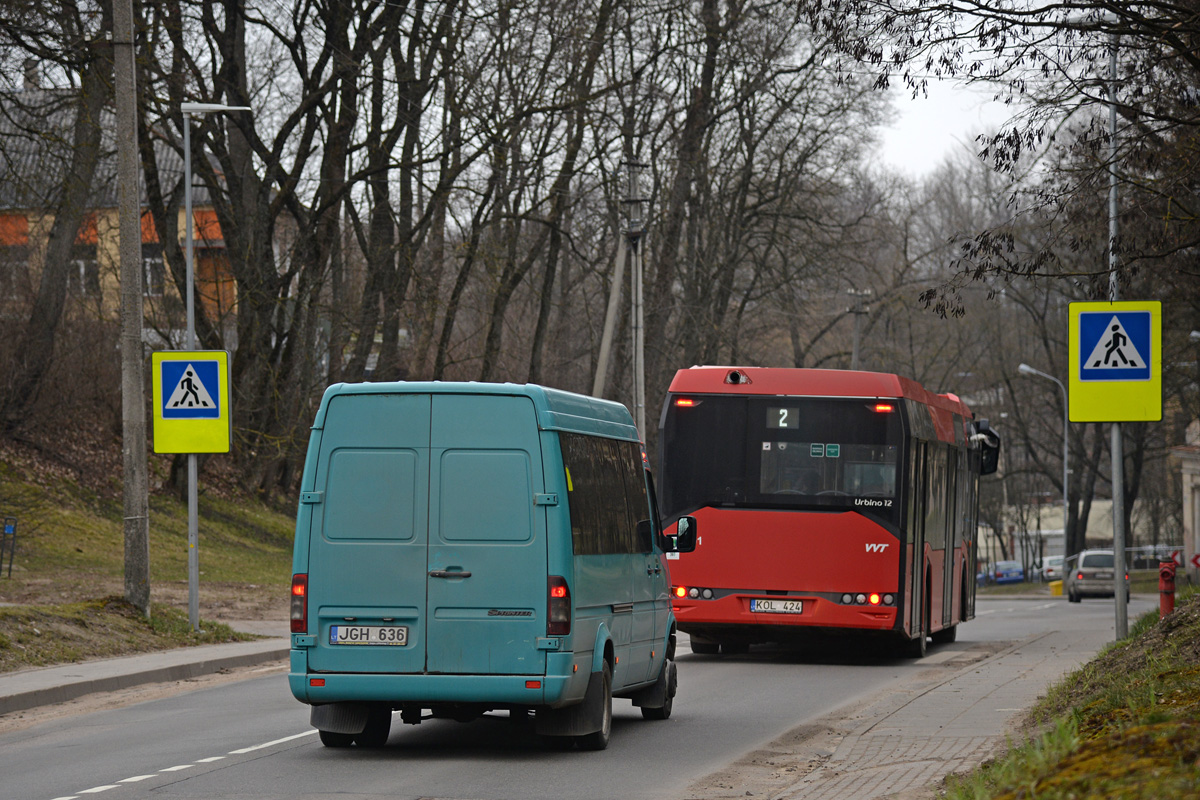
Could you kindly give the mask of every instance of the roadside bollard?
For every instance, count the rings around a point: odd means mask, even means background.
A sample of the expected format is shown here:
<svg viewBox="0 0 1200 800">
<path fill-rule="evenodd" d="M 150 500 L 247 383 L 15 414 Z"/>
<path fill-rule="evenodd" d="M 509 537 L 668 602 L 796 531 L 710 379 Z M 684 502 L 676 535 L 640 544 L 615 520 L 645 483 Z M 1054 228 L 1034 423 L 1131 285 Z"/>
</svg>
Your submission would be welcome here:
<svg viewBox="0 0 1200 800">
<path fill-rule="evenodd" d="M 1164 561 L 1159 564 L 1160 617 L 1161 618 L 1173 613 L 1175 604 L 1175 583 L 1176 565 L 1174 561 Z"/>
</svg>

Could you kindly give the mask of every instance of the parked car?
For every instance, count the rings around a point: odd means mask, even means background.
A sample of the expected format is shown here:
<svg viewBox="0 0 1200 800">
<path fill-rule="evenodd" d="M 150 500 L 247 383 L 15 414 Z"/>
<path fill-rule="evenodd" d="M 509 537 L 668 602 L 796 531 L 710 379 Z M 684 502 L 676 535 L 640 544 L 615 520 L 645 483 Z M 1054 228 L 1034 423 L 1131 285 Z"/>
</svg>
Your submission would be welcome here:
<svg viewBox="0 0 1200 800">
<path fill-rule="evenodd" d="M 1000 561 L 993 565 L 988 565 L 976 575 L 977 585 L 1016 583 L 1024 581 L 1024 569 L 1019 561 Z"/>
<path fill-rule="evenodd" d="M 1048 556 L 1043 559 L 1040 572 L 1042 581 L 1047 582 L 1061 580 L 1063 576 L 1063 570 L 1064 556 Z"/>
<path fill-rule="evenodd" d="M 1000 561 L 996 563 L 995 568 L 992 574 L 992 582 L 996 584 L 1018 583 L 1023 582 L 1025 578 L 1023 568 L 1021 563 L 1017 561 Z"/>
<path fill-rule="evenodd" d="M 1077 603 L 1084 597 L 1114 597 L 1114 554 L 1112 550 L 1085 550 L 1066 562 L 1065 568 L 1064 591 L 1070 602 Z M 1129 598 L 1129 576 L 1127 571 L 1125 577 L 1126 597 Z"/>
</svg>

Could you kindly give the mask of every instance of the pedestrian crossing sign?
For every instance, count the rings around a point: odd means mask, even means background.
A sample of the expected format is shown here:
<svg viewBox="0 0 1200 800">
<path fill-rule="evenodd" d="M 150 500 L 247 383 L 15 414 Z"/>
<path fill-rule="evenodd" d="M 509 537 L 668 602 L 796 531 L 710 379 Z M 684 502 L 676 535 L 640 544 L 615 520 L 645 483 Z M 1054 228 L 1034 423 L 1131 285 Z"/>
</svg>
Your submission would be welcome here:
<svg viewBox="0 0 1200 800">
<path fill-rule="evenodd" d="M 1069 356 L 1069 416 L 1071 421 L 1086 422 L 1156 421 L 1162 419 L 1161 356 L 1161 303 L 1154 301 L 1070 303 Z"/>
<path fill-rule="evenodd" d="M 159 351 L 152 354 L 153 411 L 153 440 L 155 453 L 220 453 L 229 451 L 231 435 L 229 364 L 228 351 Z"/>
</svg>

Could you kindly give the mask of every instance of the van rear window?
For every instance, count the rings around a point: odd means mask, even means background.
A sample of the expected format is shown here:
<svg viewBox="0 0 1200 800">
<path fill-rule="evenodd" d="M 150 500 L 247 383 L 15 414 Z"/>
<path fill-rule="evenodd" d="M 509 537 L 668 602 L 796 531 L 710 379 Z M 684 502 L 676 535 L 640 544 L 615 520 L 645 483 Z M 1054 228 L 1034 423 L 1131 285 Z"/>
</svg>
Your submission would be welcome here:
<svg viewBox="0 0 1200 800">
<path fill-rule="evenodd" d="M 587 555 L 649 552 L 653 546 L 650 541 L 638 541 L 637 522 L 649 515 L 640 448 L 637 443 L 569 433 L 559 433 L 567 483 L 574 551 L 576 555 Z"/>
</svg>

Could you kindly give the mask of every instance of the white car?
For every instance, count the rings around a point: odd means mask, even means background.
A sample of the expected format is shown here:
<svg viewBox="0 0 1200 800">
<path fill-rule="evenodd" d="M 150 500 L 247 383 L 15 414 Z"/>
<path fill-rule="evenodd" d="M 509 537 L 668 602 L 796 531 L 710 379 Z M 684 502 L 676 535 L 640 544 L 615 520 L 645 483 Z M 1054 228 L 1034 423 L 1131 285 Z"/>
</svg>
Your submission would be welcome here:
<svg viewBox="0 0 1200 800">
<path fill-rule="evenodd" d="M 1042 581 L 1047 582 L 1061 580 L 1063 576 L 1063 570 L 1064 556 L 1048 556 L 1043 559 L 1040 572 Z"/>
</svg>

